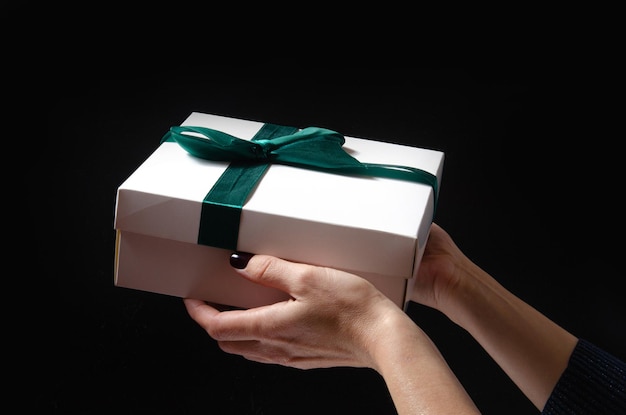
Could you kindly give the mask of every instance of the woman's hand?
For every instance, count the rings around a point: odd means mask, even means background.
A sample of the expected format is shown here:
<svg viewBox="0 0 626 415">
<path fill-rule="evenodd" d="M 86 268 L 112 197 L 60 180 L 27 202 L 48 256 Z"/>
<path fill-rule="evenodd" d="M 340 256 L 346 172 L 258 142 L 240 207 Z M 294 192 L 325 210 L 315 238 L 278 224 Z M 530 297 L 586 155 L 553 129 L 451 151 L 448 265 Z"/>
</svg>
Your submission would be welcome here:
<svg viewBox="0 0 626 415">
<path fill-rule="evenodd" d="M 458 324 L 457 316 L 462 316 L 465 311 L 462 306 L 467 299 L 468 294 L 476 283 L 489 285 L 495 281 L 467 257 L 459 248 L 448 233 L 436 223 L 432 223 L 428 239 L 410 299 L 415 302 L 441 311 Z"/>
<path fill-rule="evenodd" d="M 375 367 L 375 338 L 388 330 L 386 326 L 390 319 L 407 319 L 402 311 L 366 280 L 355 275 L 333 269 L 289 262 L 270 256 L 256 255 L 251 257 L 245 268 L 236 270 L 244 277 L 258 284 L 277 288 L 290 294 L 291 300 L 247 310 L 233 310 L 220 312 L 217 308 L 197 300 L 185 299 L 185 304 L 191 317 L 200 324 L 225 352 L 241 355 L 250 360 L 268 363 L 274 363 L 303 369 L 336 366 Z"/>
</svg>

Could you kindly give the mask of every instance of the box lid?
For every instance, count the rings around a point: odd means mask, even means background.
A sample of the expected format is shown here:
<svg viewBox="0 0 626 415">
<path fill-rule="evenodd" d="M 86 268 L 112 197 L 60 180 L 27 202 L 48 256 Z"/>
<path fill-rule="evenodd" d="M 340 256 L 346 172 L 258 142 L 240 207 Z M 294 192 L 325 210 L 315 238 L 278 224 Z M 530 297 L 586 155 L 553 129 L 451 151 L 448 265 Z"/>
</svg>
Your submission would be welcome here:
<svg viewBox="0 0 626 415">
<path fill-rule="evenodd" d="M 272 163 L 241 209 L 237 250 L 274 255 L 290 260 L 333 267 L 354 272 L 368 272 L 411 279 L 419 261 L 434 213 L 435 195 L 432 187 L 426 184 L 388 178 L 349 176 Z M 176 142 L 164 142 L 118 187 L 114 227 L 120 230 L 196 244 L 198 240 L 201 210 L 204 198 L 230 163 L 205 160 L 191 155 Z M 434 174 L 441 183 L 444 152 L 353 137 L 345 137 L 344 150 L 361 162 L 414 167 Z M 180 125 L 206 127 L 224 132 L 249 141 L 264 124 L 260 122 L 194 112 Z"/>
</svg>

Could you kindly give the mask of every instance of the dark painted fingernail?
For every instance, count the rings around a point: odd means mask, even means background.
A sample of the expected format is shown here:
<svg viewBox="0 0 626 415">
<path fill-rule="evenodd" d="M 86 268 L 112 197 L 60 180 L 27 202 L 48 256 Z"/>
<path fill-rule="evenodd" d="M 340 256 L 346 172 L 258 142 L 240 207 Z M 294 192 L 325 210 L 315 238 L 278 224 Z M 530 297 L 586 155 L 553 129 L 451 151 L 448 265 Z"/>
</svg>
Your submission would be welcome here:
<svg viewBox="0 0 626 415">
<path fill-rule="evenodd" d="M 245 252 L 235 252 L 231 254 L 230 258 L 230 262 L 231 266 L 237 269 L 244 269 L 254 254 L 249 253 Z"/>
</svg>

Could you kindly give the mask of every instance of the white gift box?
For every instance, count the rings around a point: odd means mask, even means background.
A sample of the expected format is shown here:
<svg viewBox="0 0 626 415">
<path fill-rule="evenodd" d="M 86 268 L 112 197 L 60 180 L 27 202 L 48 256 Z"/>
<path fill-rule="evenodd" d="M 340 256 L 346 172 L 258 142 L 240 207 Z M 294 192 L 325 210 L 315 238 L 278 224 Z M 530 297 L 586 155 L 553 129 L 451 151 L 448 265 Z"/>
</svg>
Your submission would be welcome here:
<svg viewBox="0 0 626 415">
<path fill-rule="evenodd" d="M 229 165 L 229 161 L 210 161 L 190 154 L 175 141 L 165 141 L 118 187 L 115 213 L 116 245 L 114 282 L 116 286 L 181 297 L 189 297 L 237 307 L 249 308 L 289 299 L 288 293 L 254 284 L 240 277 L 229 265 L 229 256 L 234 250 L 259 254 L 268 254 L 292 261 L 337 268 L 365 277 L 400 307 L 406 308 L 409 293 L 421 259 L 435 209 L 436 193 L 432 185 L 391 178 L 348 175 L 271 163 L 241 209 L 236 250 L 198 243 L 202 207 L 206 196 Z M 433 174 L 441 184 L 444 152 L 353 137 L 345 137 L 344 150 L 360 162 L 413 167 Z M 180 125 L 207 127 L 250 141 L 264 124 L 260 122 L 194 112 Z"/>
</svg>

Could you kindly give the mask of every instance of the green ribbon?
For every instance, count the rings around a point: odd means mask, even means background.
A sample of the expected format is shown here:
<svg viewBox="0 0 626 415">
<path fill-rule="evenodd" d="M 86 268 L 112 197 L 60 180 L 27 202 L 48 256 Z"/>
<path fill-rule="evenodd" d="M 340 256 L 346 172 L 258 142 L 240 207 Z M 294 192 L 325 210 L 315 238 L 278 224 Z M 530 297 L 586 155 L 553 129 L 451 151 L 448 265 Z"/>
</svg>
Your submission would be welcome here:
<svg viewBox="0 0 626 415">
<path fill-rule="evenodd" d="M 340 174 L 390 178 L 409 181 L 428 185 L 433 187 L 436 207 L 438 196 L 438 184 L 436 175 L 413 167 L 383 164 L 362 163 L 343 150 L 345 139 L 341 134 L 324 128 L 310 127 L 302 129 L 271 124 L 265 124 L 251 140 L 244 140 L 210 128 L 194 126 L 172 126 L 160 142 L 174 141 L 192 155 L 201 158 L 214 161 L 230 161 L 229 166 L 205 197 L 201 214 L 198 243 L 232 250 L 236 250 L 241 210 L 249 194 L 256 186 L 271 163 L 276 163 Z"/>
</svg>

